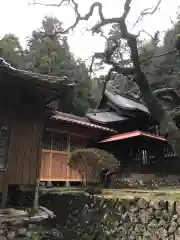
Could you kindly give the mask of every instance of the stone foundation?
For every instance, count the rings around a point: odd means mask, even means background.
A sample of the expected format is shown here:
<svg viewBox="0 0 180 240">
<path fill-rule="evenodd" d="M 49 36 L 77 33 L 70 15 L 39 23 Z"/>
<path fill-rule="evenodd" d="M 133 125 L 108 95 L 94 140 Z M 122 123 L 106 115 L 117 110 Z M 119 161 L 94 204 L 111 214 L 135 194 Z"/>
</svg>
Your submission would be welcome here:
<svg viewBox="0 0 180 240">
<path fill-rule="evenodd" d="M 131 174 L 125 175 L 127 174 L 123 174 L 118 178 L 114 177 L 114 180 L 112 177 L 112 182 L 111 187 L 116 188 L 159 188 L 164 187 L 175 188 L 180 187 L 180 176 L 176 175 L 167 175 L 147 174 Z"/>
<path fill-rule="evenodd" d="M 54 228 L 55 229 L 45 229 L 42 225 L 38 224 L 13 224 L 15 225 L 7 224 L 1 224 L 0 236 L 0 240 L 33 240 L 54 239 L 61 239 L 61 235 L 62 236 L 58 229 Z"/>
<path fill-rule="evenodd" d="M 31 212 L 23 210 L 19 210 L 11 208 L 5 209 L 0 209 L 0 240 L 23 239 L 35 239 L 39 240 L 41 236 L 45 236 L 45 234 L 50 237 L 52 236 L 52 231 L 50 232 L 45 232 L 45 231 L 41 226 L 43 220 L 54 217 L 53 213 L 47 209 L 43 207 L 39 207 L 36 212 L 32 216 Z"/>
<path fill-rule="evenodd" d="M 88 196 L 82 195 L 70 195 L 48 194 L 43 197 L 44 203 L 42 203 L 57 215 L 57 218 L 47 221 L 46 224 L 25 222 L 5 222 L 1 224 L 0 236 L 3 240 L 12 239 L 43 240 L 48 239 L 81 240 L 79 239 L 90 240 L 94 239 L 99 240 L 158 240 L 180 240 L 180 201 L 152 200 L 145 200 L 141 198 L 125 199 L 106 199 L 90 195 Z"/>
<path fill-rule="evenodd" d="M 159 240 L 180 239 L 180 202 L 152 201 L 148 201 L 141 199 L 125 199 L 121 200 L 117 199 L 102 199 L 93 197 L 90 203 L 85 205 L 83 211 L 79 214 L 78 209 L 71 212 L 68 217 L 65 227 L 71 231 L 76 230 L 77 235 L 75 239 L 81 236 L 79 239 L 95 239 L 99 240 L 106 239 L 141 240 Z M 65 236 L 63 239 L 67 239 Z"/>
</svg>

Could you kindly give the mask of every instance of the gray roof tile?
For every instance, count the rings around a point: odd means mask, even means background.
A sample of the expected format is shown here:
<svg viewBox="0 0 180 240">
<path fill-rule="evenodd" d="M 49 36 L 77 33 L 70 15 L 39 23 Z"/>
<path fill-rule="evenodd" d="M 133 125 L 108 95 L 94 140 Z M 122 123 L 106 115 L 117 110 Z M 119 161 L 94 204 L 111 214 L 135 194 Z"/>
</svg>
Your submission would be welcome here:
<svg viewBox="0 0 180 240">
<path fill-rule="evenodd" d="M 148 109 L 142 104 L 127 98 L 122 96 L 118 94 L 114 94 L 109 92 L 110 91 L 106 91 L 105 94 L 107 98 L 111 101 L 117 106 L 120 108 L 124 109 L 125 110 L 129 110 L 136 111 L 134 110 L 138 111 L 136 110 L 142 111 L 148 113 L 149 113 Z"/>
<path fill-rule="evenodd" d="M 104 124 L 112 122 L 119 122 L 127 120 L 129 118 L 123 117 L 125 116 L 120 116 L 115 112 L 105 111 L 107 112 L 103 111 L 95 111 L 91 112 L 88 112 L 86 115 L 87 117 L 93 121 L 94 121 Z"/>
</svg>

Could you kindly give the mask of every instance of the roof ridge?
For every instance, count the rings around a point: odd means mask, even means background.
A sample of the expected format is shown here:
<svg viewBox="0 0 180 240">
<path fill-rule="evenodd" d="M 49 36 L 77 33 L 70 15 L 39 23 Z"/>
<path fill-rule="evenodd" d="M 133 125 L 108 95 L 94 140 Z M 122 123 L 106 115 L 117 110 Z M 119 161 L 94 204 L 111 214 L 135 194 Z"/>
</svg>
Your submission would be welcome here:
<svg viewBox="0 0 180 240">
<path fill-rule="evenodd" d="M 54 113 L 62 116 L 71 118 L 77 120 L 83 121 L 86 122 L 90 122 L 86 116 L 84 117 L 78 116 L 70 113 L 66 113 L 59 111 L 55 111 Z"/>
<path fill-rule="evenodd" d="M 72 123 L 78 124 L 84 126 L 90 127 L 91 128 L 95 128 L 110 132 L 116 133 L 118 132 L 113 129 L 99 125 L 99 124 L 92 123 L 88 121 L 83 121 L 79 119 L 71 118 L 67 116 L 69 114 L 64 114 L 63 116 L 63 112 L 61 115 L 61 111 L 59 115 L 58 113 L 60 112 L 57 111 L 53 113 L 55 113 L 55 115 L 53 115 L 51 119 L 59 120 L 62 121 L 66 121 Z"/>
<path fill-rule="evenodd" d="M 25 70 L 16 68 L 14 67 L 3 59 L 4 58 L 0 58 L 0 68 L 8 70 L 10 73 L 19 75 L 19 77 L 31 77 L 29 78 L 40 80 L 49 83 L 53 84 L 57 84 L 60 83 L 64 85 L 68 85 L 71 86 L 75 84 L 76 83 L 72 83 L 68 82 L 68 80 L 67 76 L 59 76 L 43 74 L 37 73 L 30 71 Z"/>
</svg>

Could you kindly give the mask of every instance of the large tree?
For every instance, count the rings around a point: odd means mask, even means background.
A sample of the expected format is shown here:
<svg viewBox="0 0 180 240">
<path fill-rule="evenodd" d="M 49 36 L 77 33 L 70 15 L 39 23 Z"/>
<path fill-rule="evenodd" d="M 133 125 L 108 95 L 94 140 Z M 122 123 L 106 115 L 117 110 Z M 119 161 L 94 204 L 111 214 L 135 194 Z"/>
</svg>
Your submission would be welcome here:
<svg viewBox="0 0 180 240">
<path fill-rule="evenodd" d="M 179 63 L 176 52 L 174 49 L 174 38 L 179 31 L 180 33 L 180 29 L 179 18 L 172 28 L 167 30 L 163 39 L 160 39 L 158 30 L 154 36 L 153 36 L 145 31 L 140 31 L 139 35 L 141 33 L 146 34 L 147 38 L 141 40 L 137 39 L 137 44 L 140 61 L 142 70 L 146 74 L 148 78 L 148 82 L 151 86 L 153 90 L 159 89 L 165 87 L 172 87 L 176 89 L 180 89 L 180 73 L 179 75 L 180 67 L 180 61 Z M 115 91 L 119 93 L 125 93 L 135 97 L 140 98 L 140 93 L 137 86 L 134 81 L 131 80 L 134 78 L 130 78 L 124 77 L 122 74 L 116 73 L 111 75 L 111 81 L 108 82 L 106 87 L 111 91 Z M 130 62 L 129 53 L 130 55 L 129 49 L 127 46 L 127 42 L 119 38 L 118 42 L 118 46 L 110 58 L 117 62 L 121 61 L 121 66 L 126 67 Z M 108 37 L 106 44 L 108 48 L 108 44 L 112 44 L 111 39 L 121 33 L 120 28 L 118 24 L 113 24 L 109 32 Z M 97 79 L 97 81 L 105 79 L 105 75 Z M 102 92 L 102 85 L 98 91 Z"/>
<path fill-rule="evenodd" d="M 79 60 L 75 60 L 73 56 L 70 51 L 67 38 L 63 35 L 58 32 L 63 31 L 61 22 L 57 18 L 47 17 L 42 21 L 42 27 L 38 30 L 33 32 L 32 37 L 29 39 L 28 44 L 29 53 L 27 55 L 27 60 L 29 56 L 31 58 L 30 63 L 33 65 L 29 65 L 31 70 L 41 72 L 39 73 L 61 76 L 65 75 L 71 81 L 76 83 L 73 94 L 65 94 L 63 101 L 60 102 L 59 106 L 59 110 L 65 112 L 72 113 L 78 115 L 84 115 L 85 111 L 91 106 L 91 83 L 88 75 L 88 71 L 85 65 Z"/>
<path fill-rule="evenodd" d="M 56 6 L 59 6 L 65 3 L 71 4 L 74 8 L 76 16 L 75 23 L 66 30 L 60 33 L 68 33 L 68 31 L 76 27 L 81 20 L 88 20 L 93 14 L 95 8 L 99 9 L 98 10 L 99 18 L 99 22 L 92 27 L 91 30 L 93 33 L 97 33 L 102 35 L 103 31 L 102 32 L 103 27 L 109 24 L 117 24 L 120 30 L 120 34 L 116 34 L 109 39 L 109 43 L 104 52 L 95 54 L 94 58 L 97 57 L 101 59 L 105 63 L 111 66 L 109 73 L 107 74 L 106 83 L 111 79 L 111 74 L 114 72 L 128 76 L 134 76 L 134 80 L 138 86 L 143 100 L 152 115 L 157 121 L 160 125 L 165 131 L 165 135 L 169 143 L 173 148 L 180 158 L 180 133 L 179 129 L 176 124 L 172 111 L 167 111 L 164 105 L 157 97 L 153 92 L 150 85 L 148 81 L 148 75 L 145 74 L 141 65 L 141 60 L 139 55 L 138 46 L 138 36 L 129 32 L 127 27 L 126 20 L 131 8 L 131 0 L 127 0 L 125 1 L 123 14 L 120 16 L 110 18 L 106 18 L 103 13 L 103 7 L 102 3 L 98 2 L 94 2 L 91 6 L 87 14 L 82 17 L 79 11 L 78 4 L 75 0 L 63 0 Z M 130 52 L 130 57 L 127 66 L 122 65 L 121 62 L 113 59 L 112 56 L 121 43 L 121 40 L 124 40 L 128 47 Z M 143 11 L 139 19 L 143 18 L 143 16 L 148 14 L 152 14 L 156 11 L 160 4 L 162 0 L 159 0 L 155 8 L 151 10 L 147 9 Z"/>
<path fill-rule="evenodd" d="M 3 37 L 0 40 L 0 57 L 4 58 L 7 62 L 9 62 L 12 66 L 20 68 L 22 67 L 23 62 L 22 57 L 23 59 L 23 49 L 19 41 L 18 37 L 13 34 L 9 33 L 10 34 L 7 34 Z"/>
<path fill-rule="evenodd" d="M 71 94 L 65 93 L 63 100 L 59 104 L 59 110 L 65 112 L 72 113 L 78 115 L 84 115 L 88 108 L 94 106 L 94 101 L 92 97 L 92 90 L 91 81 L 88 74 L 88 70 L 85 65 L 80 59 L 76 60 L 73 55 L 70 51 L 67 39 L 64 35 L 60 34 L 60 31 L 63 31 L 62 25 L 60 21 L 56 18 L 50 17 L 45 17 L 42 22 L 42 26 L 38 29 L 32 32 L 32 36 L 28 38 L 27 45 L 25 51 L 20 44 L 18 37 L 13 34 L 6 34 L 4 37 L 0 39 L 0 57 L 4 58 L 4 59 L 14 67 L 23 69 L 43 74 L 49 74 L 57 76 L 66 76 L 69 81 L 76 83 L 74 88 Z"/>
</svg>

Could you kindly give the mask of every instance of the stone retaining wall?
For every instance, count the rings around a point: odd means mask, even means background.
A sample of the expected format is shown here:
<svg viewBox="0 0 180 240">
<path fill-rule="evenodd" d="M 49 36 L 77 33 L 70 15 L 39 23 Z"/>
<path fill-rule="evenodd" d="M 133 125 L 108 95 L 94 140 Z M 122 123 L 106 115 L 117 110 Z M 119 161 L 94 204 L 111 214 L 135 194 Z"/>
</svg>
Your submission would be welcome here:
<svg viewBox="0 0 180 240">
<path fill-rule="evenodd" d="M 44 199 L 44 205 L 54 212 L 58 218 L 50 220 L 44 224 L 21 223 L 17 221 L 13 223 L 2 223 L 1 226 L 0 239 L 6 240 L 9 239 L 22 239 L 37 240 L 42 239 L 87 240 L 134 240 L 169 240 L 180 239 L 180 201 L 169 202 L 164 200 L 148 200 L 133 198 L 135 199 L 105 199 L 101 197 L 78 195 L 70 195 L 48 194 Z"/>
<path fill-rule="evenodd" d="M 121 174 L 121 176 L 117 178 L 116 176 L 113 178 L 112 179 L 111 187 L 114 188 L 159 188 L 164 187 L 175 188 L 180 187 L 180 176 L 176 175 L 167 175 L 147 174 L 131 174 L 125 175 L 127 174 Z"/>
<path fill-rule="evenodd" d="M 64 227 L 70 231 L 77 232 L 73 239 L 83 239 L 90 240 L 94 239 L 99 240 L 108 239 L 113 240 L 117 239 L 130 240 L 150 239 L 155 240 L 161 239 L 165 240 L 172 239 L 180 239 L 180 202 L 152 201 L 148 201 L 141 199 L 126 199 L 122 200 L 116 199 L 102 199 L 93 197 L 90 203 L 85 205 L 82 211 L 80 213 L 77 208 L 70 212 L 65 226 Z M 68 239 L 63 233 L 63 229 L 61 229 L 63 238 L 61 239 Z"/>
<path fill-rule="evenodd" d="M 44 236 L 51 238 L 53 235 L 52 231 L 45 230 L 42 226 L 43 221 L 44 221 L 55 216 L 54 215 L 53 213 L 47 209 L 43 207 L 39 207 L 36 212 L 32 215 L 29 211 L 23 210 L 19 210 L 12 208 L 4 209 L 0 209 L 0 240 L 23 239 L 28 239 L 39 240 L 41 236 L 46 237 Z"/>
<path fill-rule="evenodd" d="M 46 228 L 43 226 L 39 224 L 11 224 L 7 223 L 9 224 L 1 224 L 0 236 L 0 240 L 41 240 L 45 239 L 48 240 L 57 239 L 61 239 L 61 234 L 59 230 L 55 228 L 51 229 Z"/>
</svg>

